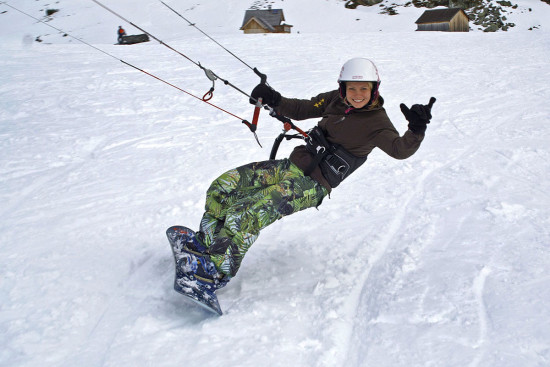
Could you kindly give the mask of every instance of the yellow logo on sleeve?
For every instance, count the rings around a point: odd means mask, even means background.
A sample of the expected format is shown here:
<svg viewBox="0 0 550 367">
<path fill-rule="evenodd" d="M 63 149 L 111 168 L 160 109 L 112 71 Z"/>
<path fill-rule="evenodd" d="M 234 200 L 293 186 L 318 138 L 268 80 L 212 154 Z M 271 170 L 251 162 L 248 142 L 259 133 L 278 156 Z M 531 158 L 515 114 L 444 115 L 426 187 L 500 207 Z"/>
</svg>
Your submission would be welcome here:
<svg viewBox="0 0 550 367">
<path fill-rule="evenodd" d="M 323 99 L 325 98 L 322 99 L 318 102 L 313 105 L 318 108 L 323 105 L 325 100 Z"/>
</svg>

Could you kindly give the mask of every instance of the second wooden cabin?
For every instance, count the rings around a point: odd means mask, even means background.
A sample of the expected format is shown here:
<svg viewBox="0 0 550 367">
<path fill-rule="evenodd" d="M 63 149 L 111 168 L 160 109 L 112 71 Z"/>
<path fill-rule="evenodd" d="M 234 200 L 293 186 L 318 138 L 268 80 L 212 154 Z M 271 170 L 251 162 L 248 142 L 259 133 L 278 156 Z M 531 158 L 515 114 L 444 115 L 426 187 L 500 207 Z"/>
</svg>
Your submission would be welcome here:
<svg viewBox="0 0 550 367">
<path fill-rule="evenodd" d="M 459 32 L 469 32 L 469 18 L 462 8 L 450 8 L 448 9 L 444 9 L 426 10 L 418 19 L 415 23 L 417 24 L 417 31 L 436 31 Z"/>
</svg>

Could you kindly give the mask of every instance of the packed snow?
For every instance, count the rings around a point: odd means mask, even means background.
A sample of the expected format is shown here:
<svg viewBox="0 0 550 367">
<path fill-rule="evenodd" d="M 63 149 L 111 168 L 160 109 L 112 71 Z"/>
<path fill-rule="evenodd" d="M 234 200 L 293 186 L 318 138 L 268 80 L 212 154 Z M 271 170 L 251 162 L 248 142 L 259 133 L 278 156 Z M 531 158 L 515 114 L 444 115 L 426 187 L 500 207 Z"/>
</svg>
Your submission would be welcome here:
<svg viewBox="0 0 550 367">
<path fill-rule="evenodd" d="M 426 137 L 417 154 L 400 162 L 375 149 L 366 164 L 333 192 L 320 207 L 286 217 L 264 230 L 246 257 L 239 273 L 218 295 L 224 315 L 219 317 L 204 311 L 173 291 L 174 263 L 164 231 L 175 223 L 198 228 L 209 183 L 225 170 L 268 158 L 271 145 L 282 125 L 262 111 L 257 132 L 262 149 L 241 121 L 117 61 L 122 59 L 201 97 L 212 85 L 199 68 L 157 42 L 115 47 L 117 25 L 125 26 L 129 34 L 140 33 L 90 1 L 61 1 L 48 5 L 62 10 L 48 23 L 92 44 L 109 55 L 81 43 L 0 4 L 0 366 L 396 366 L 517 367 L 550 365 L 550 153 L 548 138 L 550 134 L 550 37 L 544 23 L 550 6 L 540 1 L 518 1 L 517 26 L 508 32 L 431 33 L 414 31 L 414 22 L 423 10 L 408 6 L 396 17 L 381 16 L 376 8 L 345 9 L 341 1 L 285 0 L 270 2 L 274 8 L 284 8 L 286 23 L 294 25 L 291 35 L 243 35 L 238 29 L 252 0 L 212 1 L 166 1 L 250 65 L 267 74 L 270 85 L 287 97 L 306 98 L 335 88 L 340 67 L 349 57 L 370 57 L 379 67 L 387 112 L 401 134 L 408 128 L 398 104 L 427 103 L 431 95 L 437 98 Z M 105 1 L 107 5 L 248 93 L 260 80 L 252 71 L 156 1 Z M 218 80 L 212 103 L 250 120 L 253 110 L 246 97 Z M 46 1 L 22 0 L 6 2 L 42 19 Z M 295 143 L 283 142 L 277 157 L 287 157 Z M 303 130 L 315 126 L 316 120 L 296 122 Z M 44 43 L 32 41 L 40 34 Z"/>
</svg>

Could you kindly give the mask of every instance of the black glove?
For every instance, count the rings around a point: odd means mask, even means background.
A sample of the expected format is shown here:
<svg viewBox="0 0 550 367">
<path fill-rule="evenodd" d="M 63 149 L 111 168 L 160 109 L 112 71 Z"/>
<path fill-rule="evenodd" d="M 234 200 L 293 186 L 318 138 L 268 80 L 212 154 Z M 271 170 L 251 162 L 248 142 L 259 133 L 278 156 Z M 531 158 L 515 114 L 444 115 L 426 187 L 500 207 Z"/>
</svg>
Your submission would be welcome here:
<svg viewBox="0 0 550 367">
<path fill-rule="evenodd" d="M 414 133 L 420 135 L 424 135 L 428 124 L 429 124 L 432 117 L 431 113 L 431 109 L 436 100 L 436 97 L 431 97 L 428 105 L 414 104 L 410 109 L 404 104 L 400 104 L 401 110 L 405 117 L 409 122 L 408 128 Z"/>
<path fill-rule="evenodd" d="M 258 84 L 251 93 L 251 97 L 248 101 L 252 104 L 256 104 L 256 100 L 259 98 L 262 98 L 262 103 L 268 105 L 273 108 L 277 107 L 281 100 L 281 94 L 279 93 L 269 86 L 265 84 Z"/>
</svg>

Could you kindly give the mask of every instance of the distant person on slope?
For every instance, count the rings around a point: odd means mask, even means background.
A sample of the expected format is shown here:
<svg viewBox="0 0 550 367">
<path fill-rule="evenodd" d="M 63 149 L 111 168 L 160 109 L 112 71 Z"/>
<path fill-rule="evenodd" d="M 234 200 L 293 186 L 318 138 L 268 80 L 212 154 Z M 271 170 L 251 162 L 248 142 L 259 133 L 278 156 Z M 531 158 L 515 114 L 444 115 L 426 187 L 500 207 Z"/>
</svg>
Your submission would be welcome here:
<svg viewBox="0 0 550 367">
<path fill-rule="evenodd" d="M 123 43 L 123 36 L 127 35 L 126 34 L 125 30 L 121 27 L 123 26 L 119 26 L 117 33 L 118 39 L 118 43 L 121 44 Z"/>
<path fill-rule="evenodd" d="M 436 99 L 432 97 L 427 105 L 415 104 L 409 109 L 405 104 L 400 104 L 401 110 L 408 122 L 408 130 L 401 137 L 385 112 L 383 99 L 379 93 L 380 81 L 378 71 L 373 62 L 364 58 L 354 58 L 343 64 L 338 81 L 338 89 L 320 94 L 310 99 L 287 99 L 266 84 L 259 84 L 252 90 L 250 103 L 260 98 L 278 113 L 296 120 L 322 118 L 311 131 L 305 145 L 295 147 L 289 158 L 252 163 L 230 170 L 214 180 L 207 192 L 205 210 L 198 233 L 186 230 L 172 231 L 176 226 L 168 230 L 169 237 L 182 244 L 181 254 L 174 253 L 177 263 L 175 289 L 187 291 L 198 290 L 215 299 L 214 291 L 226 285 L 229 280 L 236 275 L 245 255 L 263 228 L 283 217 L 307 208 L 318 207 L 326 196 L 354 171 L 365 162 L 370 152 L 377 147 L 395 159 L 405 159 L 413 155 L 420 146 L 431 117 L 431 108 Z"/>
</svg>

